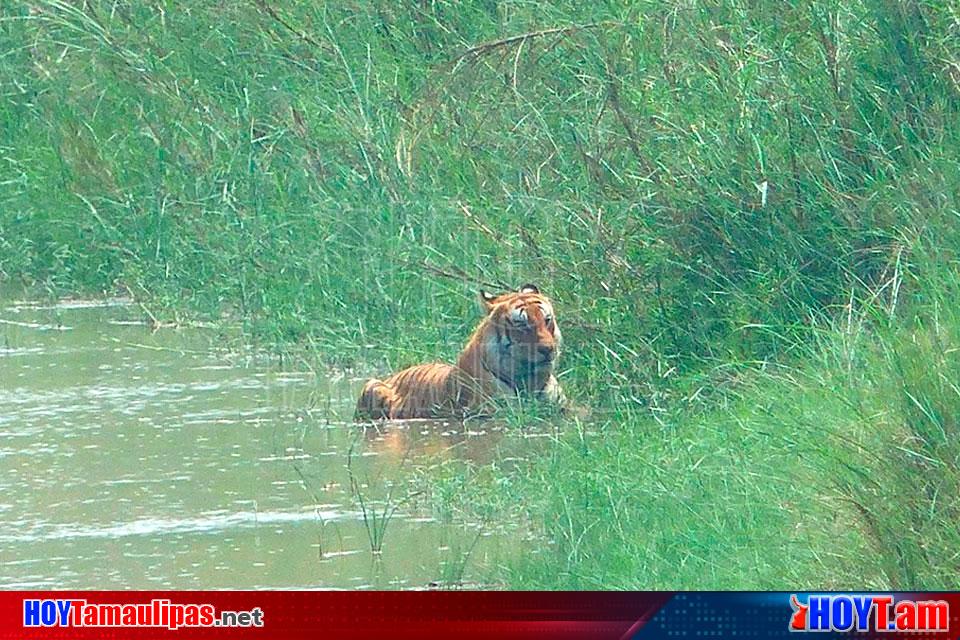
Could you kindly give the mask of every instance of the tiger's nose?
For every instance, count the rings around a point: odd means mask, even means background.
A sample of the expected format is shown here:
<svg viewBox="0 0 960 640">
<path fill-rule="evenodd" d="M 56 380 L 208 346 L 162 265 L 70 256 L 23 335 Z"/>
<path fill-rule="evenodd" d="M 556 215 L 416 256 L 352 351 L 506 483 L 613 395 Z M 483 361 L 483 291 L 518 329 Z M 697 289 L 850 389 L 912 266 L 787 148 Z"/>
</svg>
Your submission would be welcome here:
<svg viewBox="0 0 960 640">
<path fill-rule="evenodd" d="M 549 360 L 553 358 L 556 350 L 553 345 L 538 345 L 537 349 L 542 358 Z"/>
</svg>

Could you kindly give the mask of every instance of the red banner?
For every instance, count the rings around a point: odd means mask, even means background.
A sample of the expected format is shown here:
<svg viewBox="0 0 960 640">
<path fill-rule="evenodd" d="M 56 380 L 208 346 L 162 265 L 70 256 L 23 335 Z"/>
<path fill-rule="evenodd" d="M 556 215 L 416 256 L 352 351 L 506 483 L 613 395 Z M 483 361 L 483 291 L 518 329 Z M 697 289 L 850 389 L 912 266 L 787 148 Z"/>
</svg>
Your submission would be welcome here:
<svg viewBox="0 0 960 640">
<path fill-rule="evenodd" d="M 670 594 L 499 592 L 133 592 L 104 591 L 100 592 L 7 592 L 0 594 L 0 640 L 136 637 L 169 638 L 173 632 L 177 638 L 228 637 L 314 639 L 320 636 L 342 638 L 388 637 L 398 639 L 449 636 L 461 638 L 619 638 L 653 614 L 669 599 Z M 96 626 L 85 623 L 122 623 L 126 621 L 154 625 L 135 628 Z M 219 624 L 213 628 L 192 626 L 186 623 Z M 223 626 L 241 622 L 248 626 Z M 41 625 L 24 627 L 24 623 Z"/>
</svg>

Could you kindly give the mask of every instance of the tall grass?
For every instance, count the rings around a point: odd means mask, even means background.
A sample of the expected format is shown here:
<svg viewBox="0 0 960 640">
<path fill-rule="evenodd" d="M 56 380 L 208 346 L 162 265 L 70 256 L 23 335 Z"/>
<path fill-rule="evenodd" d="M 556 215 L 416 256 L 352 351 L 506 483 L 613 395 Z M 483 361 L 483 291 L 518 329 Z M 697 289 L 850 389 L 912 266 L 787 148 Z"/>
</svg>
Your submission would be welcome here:
<svg viewBox="0 0 960 640">
<path fill-rule="evenodd" d="M 629 584 L 643 576 L 662 586 L 769 584 L 777 575 L 829 582 L 855 565 L 836 567 L 821 530 L 852 544 L 892 545 L 905 518 L 937 524 L 947 488 L 925 480 L 948 461 L 950 385 L 932 373 L 955 361 L 937 360 L 936 345 L 950 344 L 923 297 L 941 296 L 925 282 L 951 282 L 960 187 L 960 15 L 950 3 L 898 0 L 875 2 L 577 2 L 341 3 L 290 2 L 196 3 L 0 0 L 0 277 L 55 291 L 129 290 L 157 318 L 192 314 L 240 320 L 250 336 L 278 349 L 306 344 L 326 362 L 388 368 L 423 358 L 452 357 L 473 323 L 472 290 L 534 281 L 556 299 L 567 343 L 565 386 L 610 425 L 601 435 L 575 438 L 531 472 L 546 477 L 575 468 L 575 487 L 559 482 L 546 503 L 517 488 L 567 556 L 560 584 Z M 928 580 L 925 566 L 942 560 L 920 536 L 874 574 L 878 584 Z M 789 405 L 838 434 L 815 447 L 768 436 Z M 809 348 L 836 338 L 865 360 L 840 379 Z M 902 475 L 868 489 L 900 509 L 901 521 L 852 489 L 893 469 Z M 848 462 L 852 442 L 908 456 L 904 461 Z M 842 513 L 817 490 L 797 485 L 808 474 L 848 496 Z M 875 401 L 854 418 L 841 409 L 881 385 Z M 797 552 L 767 557 L 784 536 L 795 538 Z M 797 388 L 765 376 L 800 368 Z M 913 278 L 920 244 L 935 260 Z M 874 309 L 878 319 L 852 321 L 855 307 Z M 601 552 L 605 561 L 590 577 L 582 569 Z M 910 491 L 933 495 L 903 507 Z"/>
<path fill-rule="evenodd" d="M 960 414 L 960 322 L 954 302 L 960 291 L 959 264 L 954 256 L 950 262 L 904 278 L 920 277 L 922 294 L 904 302 L 903 319 L 893 321 L 875 308 L 857 306 L 847 318 L 822 326 L 821 338 L 809 347 L 801 367 L 772 367 L 752 377 L 726 403 L 694 417 L 683 413 L 661 421 L 612 421 L 599 433 L 570 433 L 552 455 L 509 477 L 552 546 L 512 570 L 514 586 L 582 588 L 788 588 L 799 583 L 814 588 L 955 588 L 958 582 L 960 451 L 956 417 Z"/>
</svg>

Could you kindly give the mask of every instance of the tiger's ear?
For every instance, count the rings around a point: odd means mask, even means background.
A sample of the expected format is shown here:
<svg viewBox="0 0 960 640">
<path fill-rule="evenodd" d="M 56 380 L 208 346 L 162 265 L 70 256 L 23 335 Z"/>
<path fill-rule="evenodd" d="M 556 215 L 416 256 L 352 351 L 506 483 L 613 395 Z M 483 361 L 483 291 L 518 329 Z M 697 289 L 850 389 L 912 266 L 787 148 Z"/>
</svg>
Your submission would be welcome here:
<svg viewBox="0 0 960 640">
<path fill-rule="evenodd" d="M 539 294 L 540 292 L 539 288 L 533 284 L 528 283 L 523 285 L 520 289 L 520 293 L 530 293 Z"/>
<path fill-rule="evenodd" d="M 481 289 L 479 292 L 479 301 L 482 309 L 484 313 L 488 313 L 492 310 L 494 301 L 496 300 L 497 296 L 491 294 L 486 291 Z"/>
</svg>

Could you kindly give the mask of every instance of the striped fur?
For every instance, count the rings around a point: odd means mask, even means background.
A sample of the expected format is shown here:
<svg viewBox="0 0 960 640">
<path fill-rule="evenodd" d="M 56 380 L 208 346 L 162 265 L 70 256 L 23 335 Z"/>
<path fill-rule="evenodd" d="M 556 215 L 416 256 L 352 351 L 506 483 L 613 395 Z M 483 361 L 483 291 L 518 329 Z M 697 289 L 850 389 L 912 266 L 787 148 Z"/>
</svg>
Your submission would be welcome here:
<svg viewBox="0 0 960 640">
<path fill-rule="evenodd" d="M 357 404 L 355 420 L 457 417 L 489 413 L 494 398 L 521 395 L 538 397 L 561 406 L 565 404 L 563 393 L 553 373 L 561 344 L 561 333 L 556 324 L 551 302 L 534 285 L 525 285 L 519 292 L 493 296 L 481 291 L 481 301 L 486 314 L 454 364 L 430 363 L 407 368 L 383 380 L 371 379 L 364 386 Z"/>
</svg>

